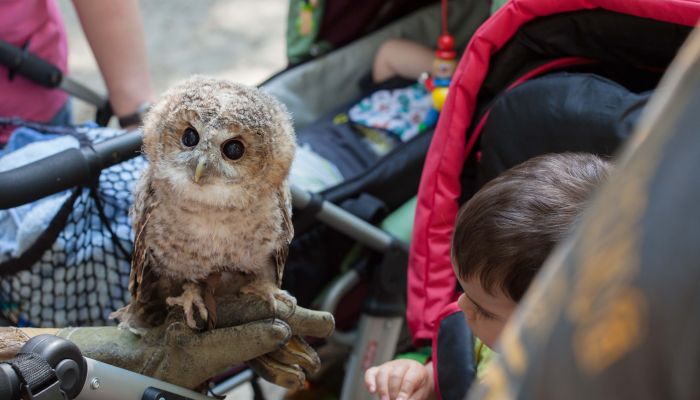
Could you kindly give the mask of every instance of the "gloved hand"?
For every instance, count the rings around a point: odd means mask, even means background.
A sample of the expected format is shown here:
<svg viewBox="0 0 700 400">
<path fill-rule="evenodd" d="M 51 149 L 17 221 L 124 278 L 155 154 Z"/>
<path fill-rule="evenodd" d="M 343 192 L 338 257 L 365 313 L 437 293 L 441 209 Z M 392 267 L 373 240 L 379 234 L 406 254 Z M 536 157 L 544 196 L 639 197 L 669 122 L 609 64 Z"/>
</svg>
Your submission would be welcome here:
<svg viewBox="0 0 700 400">
<path fill-rule="evenodd" d="M 299 387 L 305 381 L 305 373 L 311 373 L 319 367 L 320 361 L 314 350 L 303 341 L 302 336 L 326 337 L 333 333 L 334 321 L 331 314 L 288 305 L 277 301 L 274 313 L 269 305 L 257 296 L 246 294 L 217 297 L 218 324 L 216 329 L 203 332 L 192 331 L 185 323 L 181 308 L 174 308 L 165 323 L 159 327 L 147 329 L 142 337 L 115 327 L 63 328 L 54 333 L 77 344 L 84 356 L 185 387 L 194 388 L 209 378 L 222 372 L 232 365 L 248 361 L 250 366 L 261 376 L 274 383 L 290 388 Z"/>
</svg>

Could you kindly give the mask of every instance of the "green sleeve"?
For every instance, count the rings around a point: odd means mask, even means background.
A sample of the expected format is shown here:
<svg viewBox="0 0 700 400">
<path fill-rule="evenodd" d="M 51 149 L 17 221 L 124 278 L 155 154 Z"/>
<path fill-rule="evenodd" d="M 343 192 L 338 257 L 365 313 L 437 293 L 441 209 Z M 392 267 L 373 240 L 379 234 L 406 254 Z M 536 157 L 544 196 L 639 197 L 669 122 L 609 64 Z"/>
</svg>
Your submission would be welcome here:
<svg viewBox="0 0 700 400">
<path fill-rule="evenodd" d="M 410 359 L 418 362 L 425 365 L 431 356 L 432 352 L 432 346 L 426 346 L 414 350 L 414 351 L 397 355 L 395 358 L 398 359 Z"/>
<path fill-rule="evenodd" d="M 475 338 L 474 345 L 475 352 L 476 358 L 476 362 L 477 378 L 481 379 L 486 368 L 494 353 L 493 351 L 477 338 Z"/>
</svg>

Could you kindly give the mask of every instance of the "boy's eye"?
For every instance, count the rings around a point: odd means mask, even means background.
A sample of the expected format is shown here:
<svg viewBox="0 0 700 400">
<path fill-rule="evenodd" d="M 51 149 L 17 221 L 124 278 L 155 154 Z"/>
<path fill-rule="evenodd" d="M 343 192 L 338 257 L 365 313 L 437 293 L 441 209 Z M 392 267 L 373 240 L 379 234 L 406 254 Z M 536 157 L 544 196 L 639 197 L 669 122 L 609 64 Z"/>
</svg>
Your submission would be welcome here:
<svg viewBox="0 0 700 400">
<path fill-rule="evenodd" d="M 479 307 L 474 307 L 477 315 L 481 318 L 488 320 L 492 320 L 496 319 L 495 316 L 491 315 L 491 314 L 486 312 L 482 309 Z"/>
</svg>

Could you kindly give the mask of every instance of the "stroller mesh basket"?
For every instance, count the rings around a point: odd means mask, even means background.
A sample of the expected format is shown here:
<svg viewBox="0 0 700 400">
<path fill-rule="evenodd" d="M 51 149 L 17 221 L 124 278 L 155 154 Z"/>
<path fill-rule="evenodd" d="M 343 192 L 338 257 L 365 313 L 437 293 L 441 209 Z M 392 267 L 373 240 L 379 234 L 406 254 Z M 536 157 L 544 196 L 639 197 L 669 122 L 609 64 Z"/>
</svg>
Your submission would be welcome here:
<svg viewBox="0 0 700 400">
<path fill-rule="evenodd" d="M 48 227 L 25 252 L 18 257 L 5 260 L 0 264 L 0 302 L 3 316 L 18 326 L 61 327 L 71 325 L 103 325 L 111 323 L 108 318 L 110 313 L 128 302 L 130 298 L 128 287 L 132 246 L 132 235 L 128 212 L 132 199 L 131 189 L 146 161 L 141 156 L 104 169 L 93 185 L 73 189 L 51 221 Z M 103 129 L 78 128 L 73 134 L 83 143 L 94 144 L 113 137 L 123 132 Z M 54 196 L 66 196 L 65 192 Z"/>
</svg>

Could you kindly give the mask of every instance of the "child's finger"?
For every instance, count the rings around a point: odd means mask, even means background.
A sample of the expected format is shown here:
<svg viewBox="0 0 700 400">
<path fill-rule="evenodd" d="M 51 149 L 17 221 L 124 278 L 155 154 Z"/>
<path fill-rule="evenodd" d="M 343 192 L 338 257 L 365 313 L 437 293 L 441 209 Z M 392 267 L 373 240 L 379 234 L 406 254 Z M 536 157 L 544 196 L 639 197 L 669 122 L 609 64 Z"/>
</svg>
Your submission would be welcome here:
<svg viewBox="0 0 700 400">
<path fill-rule="evenodd" d="M 380 396 L 381 400 L 389 400 L 388 382 L 388 378 L 391 368 L 383 367 L 379 369 L 376 378 L 377 390 L 376 394 Z"/>
<path fill-rule="evenodd" d="M 425 386 L 420 388 L 411 395 L 408 399 L 409 400 L 424 400 L 428 398 L 431 391 L 429 386 Z"/>
<path fill-rule="evenodd" d="M 375 393 L 377 388 L 376 382 L 376 378 L 378 371 L 378 367 L 372 367 L 368 369 L 367 369 L 364 376 L 365 384 L 368 389 L 370 393 Z"/>
<path fill-rule="evenodd" d="M 388 386 L 389 396 L 392 400 L 396 399 L 399 394 L 404 376 L 408 368 L 408 366 L 402 363 L 398 363 L 400 364 L 395 365 L 388 375 Z"/>
<path fill-rule="evenodd" d="M 422 370 L 418 369 L 410 368 L 403 374 L 403 378 L 400 385 L 400 389 L 397 395 L 396 400 L 408 400 L 416 392 L 424 386 L 425 386 L 425 376 L 421 374 Z"/>
</svg>

